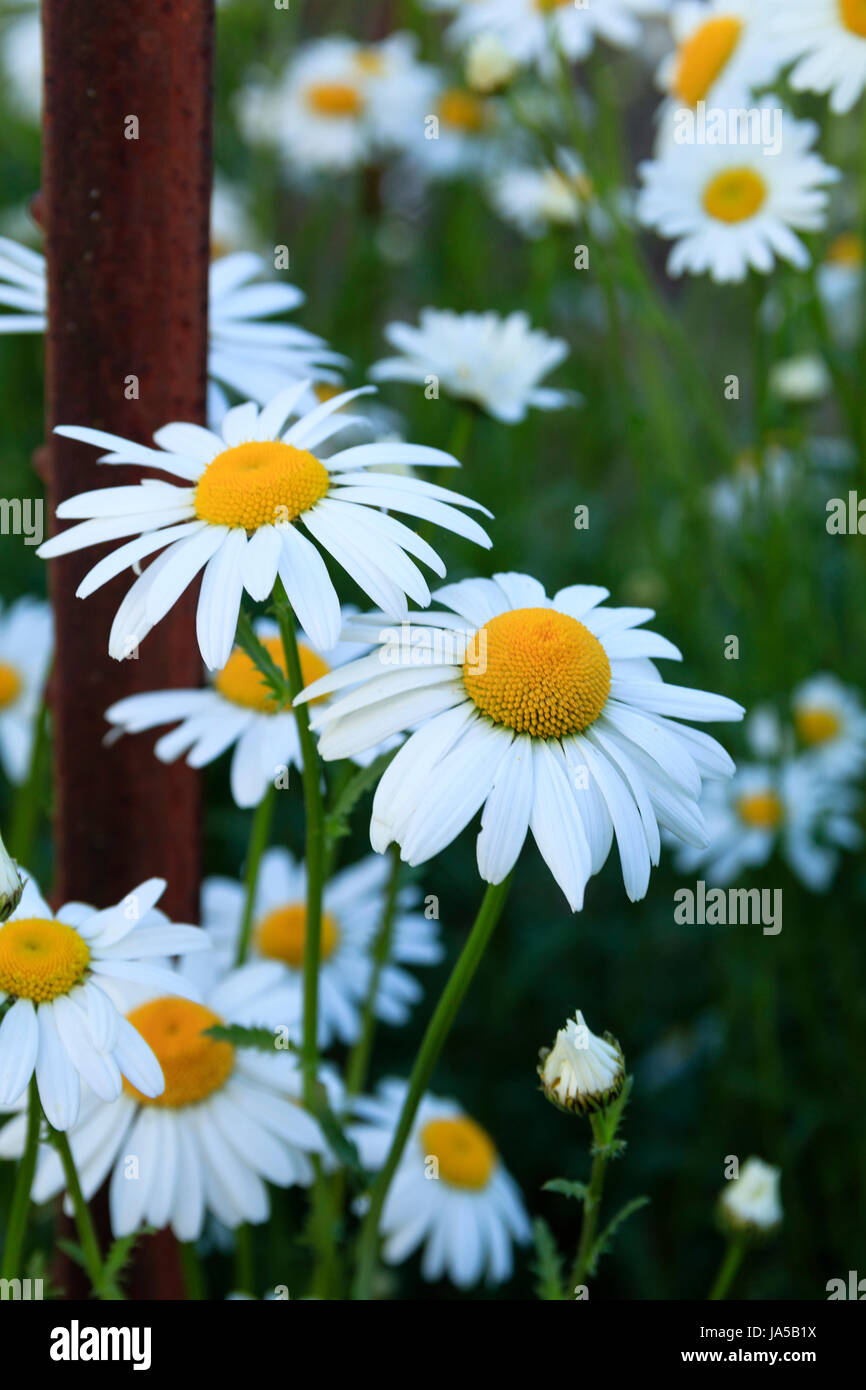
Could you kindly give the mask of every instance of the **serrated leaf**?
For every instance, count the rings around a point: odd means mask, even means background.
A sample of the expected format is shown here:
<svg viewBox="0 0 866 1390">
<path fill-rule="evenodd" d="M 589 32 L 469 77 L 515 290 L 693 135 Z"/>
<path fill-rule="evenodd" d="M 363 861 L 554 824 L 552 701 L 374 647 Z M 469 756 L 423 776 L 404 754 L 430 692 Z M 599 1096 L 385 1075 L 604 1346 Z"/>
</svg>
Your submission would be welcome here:
<svg viewBox="0 0 866 1390">
<path fill-rule="evenodd" d="M 555 1192 L 582 1202 L 588 1194 L 588 1187 L 585 1183 L 575 1180 L 569 1180 L 559 1178 L 548 1181 L 543 1186 L 541 1190 Z"/>
<path fill-rule="evenodd" d="M 532 1230 L 536 1261 L 533 1269 L 537 1276 L 536 1295 L 541 1301 L 563 1301 L 563 1278 L 562 1259 L 558 1250 L 555 1239 L 546 1221 L 541 1218 L 533 1220 Z"/>
</svg>

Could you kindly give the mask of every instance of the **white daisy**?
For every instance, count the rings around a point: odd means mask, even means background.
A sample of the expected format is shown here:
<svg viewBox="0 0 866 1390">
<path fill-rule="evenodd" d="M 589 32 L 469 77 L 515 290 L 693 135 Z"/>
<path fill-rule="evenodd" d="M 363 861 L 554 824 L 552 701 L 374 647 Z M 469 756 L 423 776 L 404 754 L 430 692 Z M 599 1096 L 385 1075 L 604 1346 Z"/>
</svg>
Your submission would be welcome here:
<svg viewBox="0 0 866 1390">
<path fill-rule="evenodd" d="M 417 81 L 416 119 L 404 121 L 401 148 L 413 171 L 426 179 L 453 179 L 483 172 L 492 162 L 495 152 L 492 136 L 498 131 L 499 113 L 495 102 L 465 87 L 451 84 L 436 69 L 426 69 Z"/>
<path fill-rule="evenodd" d="M 490 1284 L 508 1281 L 513 1270 L 512 1243 L 524 1244 L 530 1239 L 530 1224 L 518 1187 L 505 1168 L 489 1135 L 454 1102 L 427 1095 L 421 1102 L 382 1211 L 380 1229 L 384 1239 L 383 1257 L 388 1264 L 400 1264 L 422 1245 L 421 1275 L 430 1282 L 447 1277 L 460 1288 L 469 1288 L 484 1278 Z M 367 1123 L 350 1128 L 364 1166 L 376 1170 L 384 1163 L 407 1090 L 403 1081 L 389 1080 L 381 1084 L 375 1097 L 360 1097 L 353 1108 Z"/>
<path fill-rule="evenodd" d="M 360 1035 L 360 1010 L 367 996 L 372 971 L 371 948 L 382 920 L 389 868 L 387 860 L 374 855 L 333 875 L 324 889 L 319 986 L 319 1045 L 326 1048 L 334 1041 L 350 1044 Z M 280 962 L 288 984 L 297 994 L 299 1015 L 302 1011 L 302 987 L 306 916 L 306 875 L 304 865 L 295 862 L 287 850 L 275 846 L 262 857 L 253 908 L 250 957 Z M 407 887 L 399 892 L 388 959 L 380 974 L 375 1015 L 392 1025 L 403 1025 L 424 991 L 402 965 L 437 964 L 442 954 L 437 924 L 415 910 L 420 894 Z M 202 925 L 212 937 L 216 959 L 234 960 L 243 918 L 246 895 L 245 885 L 222 876 L 205 879 L 202 891 Z"/>
<path fill-rule="evenodd" d="M 756 1157 L 750 1157 L 743 1165 L 737 1177 L 728 1181 L 720 1196 L 719 1205 L 724 1224 L 738 1232 L 769 1233 L 781 1223 L 783 1216 L 779 1190 L 781 1170 L 765 1163 Z"/>
<path fill-rule="evenodd" d="M 557 164 L 544 167 L 514 164 L 501 170 L 491 181 L 490 196 L 494 207 L 501 217 L 524 235 L 533 238 L 543 235 L 553 227 L 575 226 L 585 218 L 592 206 L 593 194 L 592 186 L 579 160 L 566 149 L 557 152 Z"/>
<path fill-rule="evenodd" d="M 36 722 L 53 653 L 53 625 L 50 605 L 36 598 L 24 597 L 12 603 L 4 613 L 0 607 L 0 755 L 6 774 L 13 783 L 21 784 L 27 776 L 31 763 Z"/>
<path fill-rule="evenodd" d="M 380 507 L 422 518 L 488 547 L 491 542 L 480 526 L 457 509 L 457 505 L 486 510 L 459 494 L 420 480 L 376 472 L 376 464 L 456 465 L 450 454 L 415 444 L 372 443 L 338 451 L 323 462 L 310 451 L 347 425 L 337 412 L 349 401 L 376 388 L 364 387 L 334 397 L 284 427 L 311 383 L 302 381 L 282 391 L 260 411 L 251 401 L 229 410 L 221 425 L 222 438 L 197 425 L 172 422 L 155 433 L 156 450 L 86 426 L 58 426 L 58 434 L 111 450 L 101 462 L 142 464 L 183 479 L 185 485 L 147 479 L 137 485 L 98 489 L 61 502 L 56 515 L 80 522 L 44 543 L 37 552 L 46 559 L 124 537 L 135 537 L 97 563 L 77 588 L 81 598 L 151 553 L 167 547 L 134 583 L 119 607 L 110 635 L 108 652 L 119 660 L 131 653 L 204 568 L 196 630 L 203 659 L 210 669 L 224 668 L 231 654 L 243 589 L 257 602 L 269 597 L 279 574 L 299 622 L 319 650 L 328 651 L 337 643 L 341 626 L 339 600 L 319 549 L 303 535 L 299 524 L 386 611 L 399 618 L 407 613 L 406 593 L 422 604 L 430 602 L 428 586 L 410 553 L 441 575 L 445 568 L 432 546 Z"/>
<path fill-rule="evenodd" d="M 714 739 L 677 721 L 740 719 L 743 709 L 731 699 L 664 683 L 650 658 L 681 659 L 678 650 L 662 636 L 637 629 L 653 615 L 650 609 L 598 607 L 609 591 L 594 586 L 572 585 L 548 599 L 539 581 L 518 573 L 448 585 L 436 595 L 443 609 L 412 616 L 419 629 L 396 644 L 376 614 L 354 621 L 356 633 L 380 632 L 380 650 L 311 685 L 299 698 L 306 699 L 356 685 L 311 720 L 321 731 L 320 752 L 325 759 L 342 757 L 398 730 L 416 727 L 380 780 L 373 803 L 371 842 L 379 853 L 395 840 L 409 864 L 421 863 L 443 850 L 483 807 L 477 851 L 479 873 L 486 882 L 500 883 L 514 866 L 529 830 L 573 910 L 581 908 L 586 881 L 604 864 L 616 833 L 627 894 L 633 901 L 646 894 L 651 864 L 658 863 L 661 824 L 696 846 L 706 844 L 698 803 L 702 777 L 727 777 L 734 771 L 730 757 Z"/>
<path fill-rule="evenodd" d="M 79 1110 L 82 1079 L 103 1101 L 114 1101 L 121 1093 L 123 1076 L 151 1098 L 161 1094 L 164 1080 L 155 1057 L 134 1027 L 121 1017 L 113 1001 L 113 987 L 128 982 L 196 996 L 196 990 L 164 965 L 162 957 L 207 949 L 211 945 L 200 929 L 171 923 L 154 908 L 166 885 L 162 879 L 148 879 L 119 903 L 101 911 L 73 901 L 53 913 L 31 878 L 27 880 L 19 905 L 0 929 L 0 1005 L 5 1006 L 0 1032 L 0 1105 L 12 1105 L 22 1096 L 34 1072 L 45 1116 L 55 1128 L 65 1130 L 74 1124 Z"/>
<path fill-rule="evenodd" d="M 261 1052 L 205 1036 L 204 1030 L 222 1023 L 279 1027 L 283 994 L 272 989 L 274 971 L 259 963 L 219 977 L 204 994 L 204 1004 L 171 995 L 153 995 L 129 1009 L 124 1025 L 145 1041 L 165 1075 L 165 1088 L 156 1099 L 128 1084 L 119 1099 L 108 1105 L 89 1093 L 69 1140 L 85 1199 L 89 1199 L 110 1175 L 109 1204 L 113 1235 L 128 1235 L 143 1225 L 171 1228 L 180 1241 L 198 1240 L 208 1211 L 228 1228 L 266 1221 L 270 1210 L 266 1182 L 283 1187 L 312 1182 L 311 1154 L 323 1154 L 327 1145 L 316 1121 L 298 1104 L 299 1070 L 289 1051 Z M 32 1190 L 33 1201 L 45 1202 L 64 1188 L 63 1174 L 56 1152 L 42 1148 Z M 0 1156 L 19 1155 L 24 1143 L 24 1116 L 18 1116 L 0 1134 Z"/>
<path fill-rule="evenodd" d="M 581 1012 L 577 1010 L 574 1018 L 567 1019 L 565 1026 L 557 1032 L 553 1048 L 541 1050 L 538 1070 L 544 1094 L 562 1110 L 590 1112 L 605 1106 L 620 1093 L 625 1077 L 623 1055 L 618 1043 L 609 1033 L 601 1037 L 591 1032 Z"/>
<path fill-rule="evenodd" d="M 531 328 L 527 314 L 518 310 L 503 318 L 493 312 L 459 314 L 451 310 L 422 309 L 418 326 L 397 322 L 387 325 L 384 336 L 401 355 L 381 360 L 370 369 L 370 376 L 377 381 L 394 380 L 424 384 L 434 377 L 442 390 L 456 398 L 471 401 L 505 424 L 523 420 L 530 406 L 550 411 L 574 403 L 573 394 L 540 386 L 540 380 L 568 356 L 568 343 Z"/>
<path fill-rule="evenodd" d="M 794 692 L 791 700 L 794 728 L 800 745 L 809 759 L 819 765 L 827 775 L 847 779 L 858 778 L 866 767 L 866 712 L 860 692 L 845 684 L 833 675 L 821 673 L 800 684 Z"/>
<path fill-rule="evenodd" d="M 785 759 L 779 767 L 755 764 L 742 764 L 730 784 L 709 783 L 700 806 L 706 823 L 708 843 L 704 849 L 683 846 L 677 854 L 676 867 L 683 874 L 700 873 L 710 884 L 723 887 L 736 880 L 743 872 L 765 865 L 777 849 L 793 873 L 813 892 L 827 892 L 836 872 L 842 850 L 859 850 L 863 837 L 857 821 L 858 798 L 855 791 L 827 775 L 806 758 Z"/>
<path fill-rule="evenodd" d="M 829 94 L 830 110 L 841 115 L 852 108 L 866 87 L 866 0 L 767 0 L 770 13 L 770 35 L 778 47 L 781 63 L 794 63 L 788 79 L 794 90 Z"/>
<path fill-rule="evenodd" d="M 761 143 L 691 144 L 669 142 L 659 157 L 639 166 L 644 185 L 637 199 L 637 220 L 665 237 L 677 239 L 666 264 L 669 275 L 709 273 L 718 282 L 742 281 L 750 268 L 764 274 L 770 273 L 778 256 L 802 270 L 810 265 L 809 252 L 794 230 L 813 231 L 823 228 L 828 197 L 825 186 L 837 180 L 840 174 L 810 150 L 818 131 L 816 124 L 781 116 L 781 147 L 777 153 Z M 755 111 L 779 111 L 767 100 L 755 107 Z"/>
<path fill-rule="evenodd" d="M 852 347 L 859 339 L 863 315 L 864 257 L 863 241 L 857 233 L 847 232 L 835 237 L 817 271 L 817 287 L 826 312 L 829 329 L 835 341 L 846 347 Z"/>
<path fill-rule="evenodd" d="M 291 708 L 279 708 L 262 673 L 243 649 L 235 646 L 225 667 L 214 676 L 206 688 L 176 689 L 142 693 L 125 698 L 107 709 L 104 717 L 120 732 L 131 734 L 175 722 L 179 726 L 158 740 L 153 751 L 158 759 L 169 764 L 185 753 L 187 765 L 196 768 L 206 766 L 234 746 L 229 778 L 233 799 L 244 810 L 259 805 L 269 786 L 285 786 L 288 769 L 303 767 L 295 717 Z M 302 674 L 306 684 L 358 655 L 357 643 L 340 644 L 324 659 L 301 634 L 297 635 Z M 276 622 L 260 618 L 253 628 L 273 661 L 286 674 L 284 651 Z M 365 765 L 394 744 L 394 740 L 358 757 L 358 762 Z"/>
<path fill-rule="evenodd" d="M 320 381 L 339 380 L 336 368 L 346 365 L 346 359 L 330 350 L 323 339 L 295 325 L 273 321 L 274 317 L 292 310 L 304 302 L 306 296 L 292 284 L 266 279 L 267 267 L 262 257 L 249 252 L 236 252 L 212 261 L 209 274 L 208 393 L 208 418 L 218 424 L 229 406 L 225 388 L 263 404 L 289 383 L 315 376 Z M 0 236 L 0 304 L 17 311 L 0 316 L 0 333 L 44 333 L 47 325 L 47 275 L 44 255 Z"/>
<path fill-rule="evenodd" d="M 640 15 L 658 12 L 660 5 L 652 0 L 593 0 L 589 3 L 575 4 L 575 0 L 476 0 L 463 6 L 448 31 L 450 40 L 463 45 L 478 33 L 493 33 L 517 61 L 524 65 L 535 64 L 545 73 L 555 66 L 557 49 L 569 61 L 579 61 L 588 57 L 598 37 L 620 48 L 634 48 L 641 38 Z"/>
<path fill-rule="evenodd" d="M 773 82 L 780 66 L 777 47 L 767 40 L 767 7 L 763 0 L 709 0 L 708 4 L 694 0 L 681 0 L 673 5 L 669 17 L 675 50 L 665 57 L 657 72 L 658 84 L 677 106 L 695 107 L 701 101 L 709 107 L 746 106 L 752 91 Z"/>
</svg>

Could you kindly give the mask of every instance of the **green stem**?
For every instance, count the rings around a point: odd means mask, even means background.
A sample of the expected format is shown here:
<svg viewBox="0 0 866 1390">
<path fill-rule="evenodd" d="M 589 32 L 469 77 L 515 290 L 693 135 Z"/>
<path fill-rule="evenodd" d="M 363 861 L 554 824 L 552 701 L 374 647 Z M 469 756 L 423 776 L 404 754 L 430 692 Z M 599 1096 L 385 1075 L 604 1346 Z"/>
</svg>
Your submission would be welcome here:
<svg viewBox="0 0 866 1390">
<path fill-rule="evenodd" d="M 395 843 L 391 848 L 391 870 L 381 922 L 372 950 L 372 971 L 363 1010 L 360 1035 L 349 1057 L 346 1070 L 345 1087 L 347 1095 L 357 1095 L 363 1090 L 366 1080 L 376 1024 L 376 1003 L 381 975 L 390 953 L 395 915 L 399 891 L 401 868 L 399 847 Z"/>
<path fill-rule="evenodd" d="M 309 724 L 308 705 L 298 704 L 294 711 L 302 757 L 302 778 L 306 823 L 306 924 L 303 969 L 303 1028 L 301 1063 L 304 1080 L 304 1103 L 315 1113 L 315 1091 L 318 1068 L 317 1024 L 318 1016 L 318 993 L 321 941 L 322 899 L 324 880 L 324 812 L 317 747 Z M 292 611 L 281 580 L 277 579 L 275 591 L 277 615 L 286 663 L 289 689 L 293 700 L 303 688 L 304 683 Z"/>
<path fill-rule="evenodd" d="M 52 1141 L 60 1156 L 63 1168 L 67 1193 L 72 1203 L 79 1240 L 87 1272 L 94 1290 L 102 1297 L 111 1297 L 102 1293 L 103 1283 L 103 1267 L 99 1244 L 89 1208 L 83 1196 L 74 1160 L 66 1133 L 50 1127 Z"/>
<path fill-rule="evenodd" d="M 583 1204 L 583 1218 L 577 1254 L 570 1282 L 572 1289 L 585 1282 L 591 1268 L 607 1166 L 610 1155 L 609 1139 L 598 1115 L 590 1115 L 594 1142 L 593 1159 L 589 1186 Z"/>
<path fill-rule="evenodd" d="M 270 784 L 254 813 L 251 824 L 245 870 L 245 887 L 246 893 L 235 962 L 238 967 L 244 963 L 248 952 L 252 929 L 255 898 L 260 864 L 263 853 L 269 842 L 274 813 L 275 797 L 274 785 Z"/>
<path fill-rule="evenodd" d="M 500 917 L 509 891 L 511 879 L 510 874 L 501 884 L 488 885 L 468 939 L 454 967 L 428 1026 L 412 1069 L 406 1096 L 386 1161 L 372 1189 L 370 1204 L 359 1239 L 358 1265 L 353 1293 L 355 1299 L 366 1300 L 370 1298 L 377 1253 L 379 1223 L 388 1191 L 409 1136 L 418 1107 L 427 1089 L 437 1061 L 460 1006 Z"/>
<path fill-rule="evenodd" d="M 745 1242 L 742 1237 L 734 1236 L 730 1240 L 716 1278 L 708 1297 L 709 1301 L 719 1301 L 724 1300 L 740 1266 L 745 1250 Z"/>
<path fill-rule="evenodd" d="M 245 1222 L 235 1230 L 235 1280 L 236 1292 L 255 1295 L 255 1270 L 254 1249 L 252 1227 Z"/>
<path fill-rule="evenodd" d="M 3 1254 L 1 1278 L 5 1279 L 21 1278 L 21 1260 L 30 1202 L 30 1194 L 38 1152 L 41 1111 L 35 1072 L 29 1084 L 28 1106 L 25 1148 L 17 1171 Z"/>
<path fill-rule="evenodd" d="M 27 866 L 30 860 L 35 834 L 39 819 L 39 801 L 48 743 L 48 706 L 43 698 L 37 717 L 29 769 L 26 780 L 17 792 L 8 839 L 10 852 L 20 865 Z"/>
<path fill-rule="evenodd" d="M 194 1242 L 179 1242 L 179 1248 L 183 1277 L 187 1300 L 192 1301 L 204 1301 L 206 1297 L 206 1287 L 203 1269 Z"/>
</svg>

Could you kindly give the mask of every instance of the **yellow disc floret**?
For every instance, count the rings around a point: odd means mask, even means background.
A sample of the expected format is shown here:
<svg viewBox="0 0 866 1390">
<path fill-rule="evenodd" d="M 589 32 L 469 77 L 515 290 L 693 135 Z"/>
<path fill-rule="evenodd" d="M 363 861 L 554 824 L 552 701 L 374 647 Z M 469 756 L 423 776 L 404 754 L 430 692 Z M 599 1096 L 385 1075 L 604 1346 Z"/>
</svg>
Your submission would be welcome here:
<svg viewBox="0 0 866 1390">
<path fill-rule="evenodd" d="M 839 0 L 839 9 L 843 25 L 851 32 L 866 39 L 866 0 Z"/>
<path fill-rule="evenodd" d="M 234 1068 L 234 1049 L 231 1044 L 207 1036 L 204 1030 L 224 1022 L 215 1012 L 202 1005 L 180 997 L 166 996 L 151 1001 L 133 1010 L 127 1019 L 150 1047 L 159 1062 L 165 1081 L 164 1093 L 154 1098 L 145 1096 L 124 1079 L 124 1090 L 143 1104 L 174 1109 L 193 1105 L 205 1099 L 224 1085 Z"/>
<path fill-rule="evenodd" d="M 541 738 L 560 738 L 587 728 L 600 715 L 610 691 L 611 675 L 609 660 L 599 640 L 578 620 L 550 609 L 532 608 L 511 611 L 493 618 L 473 637 L 463 669 L 466 691 L 479 709 L 497 724 Z"/>
<path fill-rule="evenodd" d="M 89 949 L 84 939 L 72 927 L 53 919 L 24 918 L 8 922 L 0 928 L 0 988 L 10 996 L 29 999 L 37 1003 L 47 1002 L 67 993 L 82 980 L 90 958 Z"/>
<path fill-rule="evenodd" d="M 262 673 L 245 651 L 236 647 L 232 652 L 226 665 L 214 679 L 214 687 L 224 698 L 235 704 L 264 713 L 275 713 L 277 709 L 276 698 Z M 329 672 L 330 668 L 324 660 L 302 641 L 298 645 L 303 683 L 305 687 Z M 287 672 L 283 647 L 280 637 L 260 639 L 273 661 L 285 676 Z M 325 697 L 317 697 L 308 703 L 313 704 Z"/>
<path fill-rule="evenodd" d="M 846 232 L 838 235 L 829 246 L 826 257 L 826 263 L 853 269 L 857 269 L 862 266 L 864 257 L 864 244 L 862 239 L 858 234 L 851 232 Z"/>
<path fill-rule="evenodd" d="M 306 931 L 306 903 L 295 903 L 276 908 L 267 914 L 256 927 L 255 938 L 257 949 L 265 957 L 281 961 L 299 971 L 303 966 Z M 332 914 L 323 911 L 321 924 L 320 957 L 323 961 L 329 958 L 337 948 L 340 936 L 338 924 Z"/>
<path fill-rule="evenodd" d="M 292 522 L 328 493 L 329 475 L 323 464 L 310 453 L 279 441 L 246 442 L 228 449 L 218 455 L 208 464 L 197 485 L 194 502 L 196 515 L 209 523 L 254 531 L 260 526 Z"/>
<path fill-rule="evenodd" d="M 737 800 L 737 811 L 743 823 L 751 829 L 772 830 L 778 828 L 784 817 L 784 808 L 780 798 L 774 791 L 769 791 L 743 795 Z"/>
<path fill-rule="evenodd" d="M 703 196 L 703 208 L 712 217 L 727 224 L 735 224 L 747 220 L 755 215 L 765 203 L 767 195 L 767 186 L 761 176 L 748 166 L 726 169 L 714 177 L 706 187 Z"/>
<path fill-rule="evenodd" d="M 817 708 L 802 708 L 794 712 L 794 722 L 797 733 L 802 742 L 810 746 L 820 745 L 837 737 L 841 731 L 841 719 L 835 711 Z"/>
<path fill-rule="evenodd" d="M 314 83 L 307 91 L 307 100 L 310 107 L 317 115 L 332 118 L 352 118 L 360 115 L 364 104 L 362 96 L 357 88 L 347 83 Z"/>
<path fill-rule="evenodd" d="M 472 133 L 481 132 L 485 123 L 485 108 L 483 102 L 471 93 L 460 89 L 450 89 L 443 92 L 438 100 L 437 111 L 440 120 L 447 126 Z"/>
<path fill-rule="evenodd" d="M 683 103 L 694 106 L 705 97 L 730 60 L 738 44 L 743 26 L 742 21 L 734 16 L 718 16 L 705 22 L 683 43 L 678 53 L 673 84 L 674 93 Z"/>
<path fill-rule="evenodd" d="M 22 682 L 18 671 L 12 666 L 0 660 L 0 711 L 8 707 L 16 701 L 22 689 Z"/>
<path fill-rule="evenodd" d="M 421 1129 L 420 1142 L 425 1159 L 435 1158 L 438 1165 L 438 1178 L 455 1187 L 476 1191 L 484 1188 L 489 1182 L 497 1161 L 496 1149 L 486 1132 L 468 1116 L 431 1120 Z"/>
</svg>

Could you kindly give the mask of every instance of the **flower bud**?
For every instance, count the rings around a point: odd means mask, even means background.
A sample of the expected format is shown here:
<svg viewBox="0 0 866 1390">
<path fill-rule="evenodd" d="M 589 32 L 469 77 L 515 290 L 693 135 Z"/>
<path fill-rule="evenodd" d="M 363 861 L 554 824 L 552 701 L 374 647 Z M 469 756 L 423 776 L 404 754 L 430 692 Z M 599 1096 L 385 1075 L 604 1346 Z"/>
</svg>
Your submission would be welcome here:
<svg viewBox="0 0 866 1390">
<path fill-rule="evenodd" d="M 5 922 L 18 906 L 23 892 L 23 883 L 14 860 L 9 855 L 0 836 L 0 923 Z"/>
<path fill-rule="evenodd" d="M 516 62 L 494 33 L 482 32 L 475 37 L 470 44 L 466 55 L 465 74 L 468 86 L 476 92 L 487 95 L 503 89 L 510 83 L 516 71 Z"/>
<path fill-rule="evenodd" d="M 768 1234 L 780 1225 L 783 1215 L 779 1192 L 780 1170 L 755 1157 L 750 1157 L 742 1166 L 738 1177 L 728 1182 L 719 1199 L 719 1209 L 722 1223 L 730 1234 Z"/>
<path fill-rule="evenodd" d="M 624 1058 L 618 1042 L 609 1032 L 601 1038 L 590 1031 L 580 1010 L 558 1032 L 552 1049 L 541 1049 L 538 1071 L 545 1096 L 560 1109 L 587 1113 L 601 1108 L 610 1103 L 620 1093 L 625 1077 Z"/>
</svg>

